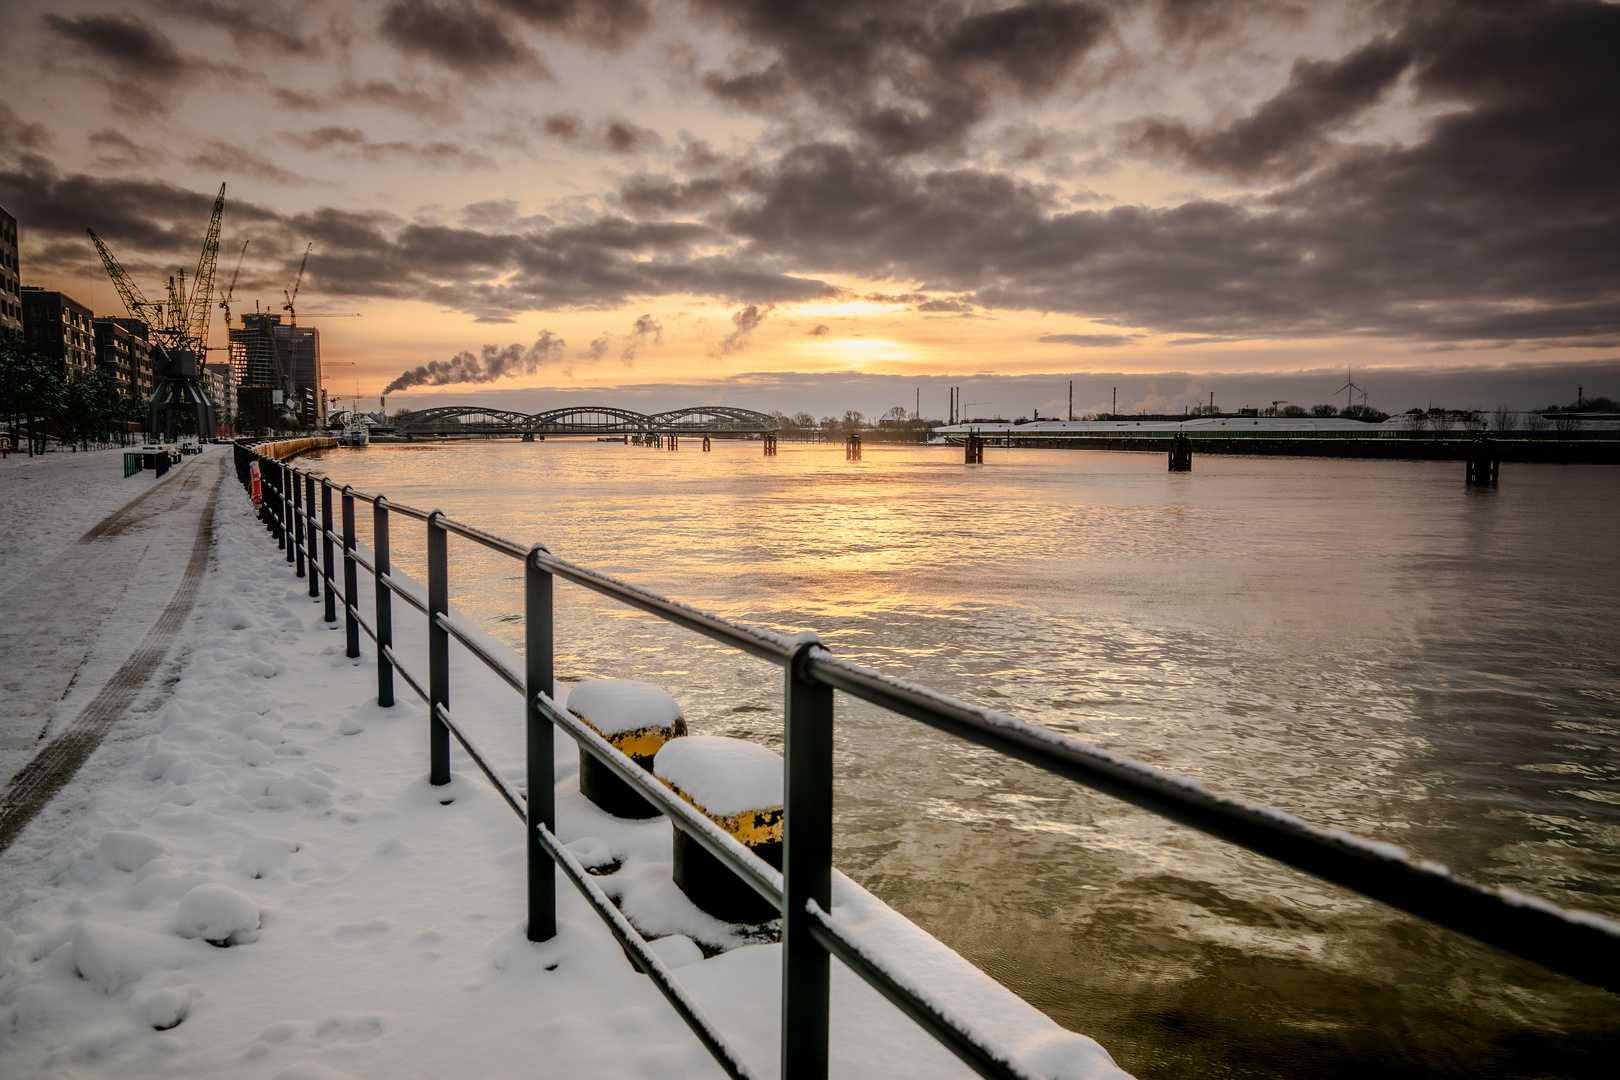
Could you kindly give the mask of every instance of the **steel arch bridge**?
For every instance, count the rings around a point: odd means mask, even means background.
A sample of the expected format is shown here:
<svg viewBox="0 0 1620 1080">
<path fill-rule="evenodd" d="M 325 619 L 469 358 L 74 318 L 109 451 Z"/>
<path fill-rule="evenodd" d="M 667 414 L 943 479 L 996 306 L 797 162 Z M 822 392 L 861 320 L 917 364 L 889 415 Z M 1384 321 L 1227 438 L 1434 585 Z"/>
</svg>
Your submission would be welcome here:
<svg viewBox="0 0 1620 1080">
<path fill-rule="evenodd" d="M 374 425 L 373 432 L 392 433 L 402 437 L 458 435 L 490 437 L 508 435 L 626 435 L 645 434 L 672 435 L 734 434 L 739 435 L 772 433 L 778 429 L 773 416 L 752 410 L 721 406 L 702 406 L 666 411 L 650 415 L 611 406 L 571 406 L 533 414 L 476 406 L 444 406 L 401 415 L 389 423 Z"/>
</svg>

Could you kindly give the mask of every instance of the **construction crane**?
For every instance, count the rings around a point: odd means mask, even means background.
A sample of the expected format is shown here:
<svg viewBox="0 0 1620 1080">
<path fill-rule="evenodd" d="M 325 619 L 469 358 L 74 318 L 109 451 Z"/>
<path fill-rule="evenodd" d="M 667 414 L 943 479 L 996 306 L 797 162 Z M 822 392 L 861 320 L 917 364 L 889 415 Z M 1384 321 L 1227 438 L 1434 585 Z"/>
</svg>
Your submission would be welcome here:
<svg viewBox="0 0 1620 1080">
<path fill-rule="evenodd" d="M 296 315 L 295 302 L 307 264 L 308 258 L 313 246 L 311 241 L 306 249 L 290 291 L 284 290 L 285 301 L 282 309 L 288 312 L 290 325 L 296 326 Z"/>
<path fill-rule="evenodd" d="M 224 311 L 224 320 L 228 331 L 231 324 L 231 315 L 230 306 L 233 298 L 235 286 L 238 280 L 248 246 L 251 238 L 244 240 L 236 267 L 226 290 L 222 291 L 218 306 Z"/>
<path fill-rule="evenodd" d="M 173 437 L 175 410 L 195 414 L 199 437 L 211 437 L 215 434 L 214 409 L 203 387 L 208 328 L 213 304 L 213 289 L 226 187 L 223 182 L 213 204 L 189 292 L 183 267 L 167 280 L 166 302 L 149 301 L 93 229 L 87 230 L 131 318 L 144 322 L 155 340 L 153 350 L 157 379 L 149 404 L 151 431 Z"/>
</svg>

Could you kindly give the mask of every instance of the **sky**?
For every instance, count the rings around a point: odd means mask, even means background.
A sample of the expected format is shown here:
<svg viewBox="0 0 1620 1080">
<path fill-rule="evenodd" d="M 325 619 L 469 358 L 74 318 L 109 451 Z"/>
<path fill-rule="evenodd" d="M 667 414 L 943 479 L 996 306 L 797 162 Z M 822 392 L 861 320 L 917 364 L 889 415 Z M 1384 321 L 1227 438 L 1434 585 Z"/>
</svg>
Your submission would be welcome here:
<svg viewBox="0 0 1620 1080">
<path fill-rule="evenodd" d="M 716 402 L 821 415 L 902 405 L 942 417 L 950 385 L 998 415 L 1061 414 L 1073 379 L 1076 411 L 1181 408 L 1216 393 L 1217 405 L 1317 404 L 1353 380 L 1376 408 L 1534 406 L 1620 392 L 1620 63 L 1620 5 L 1598 2 L 1299 3 L 1244 0 L 953 2 L 809 0 L 381 0 L 334 5 L 296 0 L 7 0 L 0 21 L 0 204 L 19 218 L 23 283 L 65 290 L 101 313 L 123 313 L 84 229 L 95 228 L 150 296 L 167 274 L 194 267 L 214 193 L 228 184 L 217 289 L 242 262 L 232 307 L 279 309 L 310 244 L 298 311 L 360 314 L 320 322 L 329 390 L 398 408 L 460 402 L 674 407 Z"/>
</svg>

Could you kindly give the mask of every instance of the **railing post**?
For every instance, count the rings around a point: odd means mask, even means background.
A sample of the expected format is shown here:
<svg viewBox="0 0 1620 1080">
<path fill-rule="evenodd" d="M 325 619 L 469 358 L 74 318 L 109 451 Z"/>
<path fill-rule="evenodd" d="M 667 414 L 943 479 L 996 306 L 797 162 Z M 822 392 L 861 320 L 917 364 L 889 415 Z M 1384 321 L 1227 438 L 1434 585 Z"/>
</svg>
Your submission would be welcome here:
<svg viewBox="0 0 1620 1080">
<path fill-rule="evenodd" d="M 332 583 L 335 579 L 334 549 L 331 537 L 333 524 L 332 489 L 329 478 L 323 476 L 320 481 L 322 494 L 321 513 L 321 541 L 323 576 L 326 585 L 325 596 L 324 621 L 328 623 L 336 623 L 335 590 Z"/>
<path fill-rule="evenodd" d="M 553 693 L 553 575 L 539 565 L 536 554 L 544 548 L 536 547 L 525 561 L 526 743 L 527 800 L 528 941 L 545 941 L 555 936 L 555 865 L 538 840 L 539 826 L 555 830 L 555 775 L 553 723 L 538 708 L 537 695 Z"/>
<path fill-rule="evenodd" d="M 356 526 L 353 490 L 352 485 L 345 485 L 342 490 L 342 517 L 344 552 L 343 558 L 346 648 L 346 657 L 355 658 L 360 657 L 359 628 L 357 613 L 358 586 L 357 581 L 357 564 L 354 557 L 356 542 Z"/>
<path fill-rule="evenodd" d="M 293 512 L 293 494 L 291 489 L 296 483 L 296 474 L 292 468 L 282 464 L 278 472 L 278 478 L 281 482 L 278 491 L 283 522 L 283 532 L 285 540 L 286 562 L 291 565 L 295 562 L 296 532 L 297 528 L 296 519 Z"/>
<path fill-rule="evenodd" d="M 389 707 L 394 705 L 393 665 L 387 654 L 392 647 L 391 591 L 384 578 L 390 573 L 389 527 L 387 500 L 379 494 L 374 503 L 374 531 L 373 535 L 375 574 L 376 629 L 378 652 L 378 706 Z"/>
<path fill-rule="evenodd" d="M 306 474 L 305 480 L 306 488 L 307 526 L 307 546 L 309 562 L 309 596 L 313 598 L 320 596 L 319 583 L 320 574 L 317 553 L 318 549 L 317 544 L 318 528 L 316 518 L 316 477 L 312 474 Z"/>
<path fill-rule="evenodd" d="M 292 535 L 296 549 L 296 576 L 301 578 L 306 576 L 305 556 L 306 550 L 305 536 L 303 527 L 304 513 L 304 505 L 302 475 L 298 470 L 293 470 L 291 478 L 291 490 L 293 501 L 292 526 Z"/>
<path fill-rule="evenodd" d="M 813 634 L 802 634 L 785 676 L 785 731 L 782 970 L 781 1071 L 782 1080 L 825 1080 L 828 1072 L 829 993 L 829 955 L 811 936 L 807 902 L 812 900 L 830 914 L 833 774 L 833 690 L 808 678 L 804 664 L 812 651 L 824 648 Z"/>
<path fill-rule="evenodd" d="M 443 512 L 435 510 L 429 517 L 427 523 L 428 596 L 430 689 L 430 784 L 437 786 L 447 784 L 451 780 L 449 761 L 449 730 L 438 715 L 438 706 L 443 705 L 447 710 L 449 703 L 449 633 L 439 624 L 439 616 L 448 612 L 448 532 L 439 522 Z"/>
<path fill-rule="evenodd" d="M 283 502 L 284 498 L 284 487 L 281 464 L 277 461 L 272 461 L 267 477 L 273 490 L 273 496 L 265 501 L 270 510 L 270 519 L 271 531 L 275 534 L 278 541 L 278 548 L 285 547 L 285 535 Z"/>
</svg>

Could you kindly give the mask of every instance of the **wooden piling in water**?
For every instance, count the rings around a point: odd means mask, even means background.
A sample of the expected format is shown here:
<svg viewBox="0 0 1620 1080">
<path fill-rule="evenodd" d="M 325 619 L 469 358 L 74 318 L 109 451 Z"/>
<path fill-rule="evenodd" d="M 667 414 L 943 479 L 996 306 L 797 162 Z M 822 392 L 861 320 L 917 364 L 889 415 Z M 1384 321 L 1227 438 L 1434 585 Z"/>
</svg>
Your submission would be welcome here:
<svg viewBox="0 0 1620 1080">
<path fill-rule="evenodd" d="M 1490 439 L 1480 438 L 1474 445 L 1465 461 L 1465 484 L 1471 486 L 1496 487 L 1498 482 L 1500 459 L 1497 451 Z"/>
<path fill-rule="evenodd" d="M 776 456 L 777 452 L 777 438 L 775 434 L 766 433 L 762 436 L 763 456 Z"/>
<path fill-rule="evenodd" d="M 1172 439 L 1169 454 L 1168 468 L 1170 472 L 1187 472 L 1192 470 L 1192 446 L 1190 438 L 1184 434 L 1178 434 Z"/>
<path fill-rule="evenodd" d="M 861 436 L 852 433 L 846 437 L 846 460 L 855 461 L 861 460 L 862 456 Z"/>
</svg>

